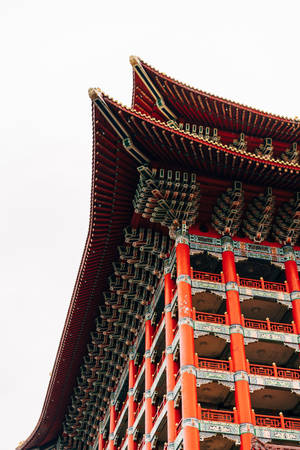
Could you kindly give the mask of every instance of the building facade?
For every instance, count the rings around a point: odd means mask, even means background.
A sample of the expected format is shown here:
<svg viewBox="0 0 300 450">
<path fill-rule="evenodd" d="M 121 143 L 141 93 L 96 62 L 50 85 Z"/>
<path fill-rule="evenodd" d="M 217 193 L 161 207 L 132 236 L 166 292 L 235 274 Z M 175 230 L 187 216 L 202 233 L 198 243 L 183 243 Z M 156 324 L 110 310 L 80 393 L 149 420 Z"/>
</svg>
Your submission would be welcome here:
<svg viewBox="0 0 300 450">
<path fill-rule="evenodd" d="M 300 285 L 297 265 L 300 266 L 300 165 L 297 145 L 300 139 L 300 122 L 266 113 L 202 92 L 169 78 L 135 57 L 130 58 L 134 73 L 132 108 L 126 108 L 105 95 L 98 89 L 89 89 L 93 114 L 93 169 L 90 226 L 84 253 L 41 416 L 35 431 L 18 449 L 91 449 L 95 450 L 182 449 L 300 449 L 300 379 L 299 356 L 300 332 Z"/>
</svg>

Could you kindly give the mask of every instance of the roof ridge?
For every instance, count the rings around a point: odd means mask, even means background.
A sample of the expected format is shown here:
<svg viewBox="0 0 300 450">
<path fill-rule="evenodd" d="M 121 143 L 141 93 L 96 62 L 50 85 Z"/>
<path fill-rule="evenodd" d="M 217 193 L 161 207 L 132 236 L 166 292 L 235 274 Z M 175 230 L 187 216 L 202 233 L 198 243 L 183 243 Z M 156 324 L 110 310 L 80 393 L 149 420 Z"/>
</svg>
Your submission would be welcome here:
<svg viewBox="0 0 300 450">
<path fill-rule="evenodd" d="M 158 70 L 149 64 L 145 62 L 140 58 L 131 56 L 129 61 L 131 62 L 133 58 L 137 58 L 142 65 L 147 68 L 155 72 L 159 75 L 164 77 L 170 81 L 174 82 L 182 87 L 189 89 L 196 93 L 209 97 L 212 99 L 228 103 L 234 106 L 249 110 L 254 113 L 259 114 L 278 120 L 289 122 L 298 125 L 300 128 L 300 120 L 296 115 L 294 119 L 286 116 L 275 114 L 252 107 L 245 104 L 241 103 L 219 96 L 206 92 L 187 84 L 180 81 L 175 78 L 168 75 Z"/>
<path fill-rule="evenodd" d="M 170 130 L 176 131 L 180 135 L 188 137 L 192 137 L 200 143 L 208 143 L 213 147 L 217 149 L 223 149 L 235 152 L 236 154 L 257 159 L 263 162 L 271 163 L 280 164 L 290 169 L 296 168 L 300 168 L 300 163 L 292 163 L 279 159 L 271 158 L 267 156 L 263 157 L 243 150 L 238 149 L 232 145 L 233 146 L 214 142 L 210 139 L 204 138 L 200 138 L 196 133 L 192 133 L 185 130 L 180 129 L 177 125 L 166 122 L 155 118 L 151 116 L 124 105 L 119 102 L 103 92 L 98 88 L 94 88 L 99 92 L 101 92 L 103 98 L 108 100 L 113 103 L 117 106 L 122 108 L 128 112 L 132 112 L 136 115 L 144 118 L 153 123 L 155 123 Z"/>
</svg>

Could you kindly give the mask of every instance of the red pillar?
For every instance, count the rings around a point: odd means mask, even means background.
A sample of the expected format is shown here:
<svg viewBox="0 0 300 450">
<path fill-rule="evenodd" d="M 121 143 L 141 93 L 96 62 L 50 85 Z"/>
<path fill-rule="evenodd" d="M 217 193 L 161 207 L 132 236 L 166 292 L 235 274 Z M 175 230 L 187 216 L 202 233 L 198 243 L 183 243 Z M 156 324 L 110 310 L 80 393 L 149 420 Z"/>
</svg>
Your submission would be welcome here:
<svg viewBox="0 0 300 450">
<path fill-rule="evenodd" d="M 115 436 L 114 434 L 116 422 L 116 413 L 115 404 L 112 402 L 110 406 L 110 415 L 109 440 L 109 450 L 116 450 L 116 446 L 114 444 L 114 440 Z"/>
<path fill-rule="evenodd" d="M 176 243 L 177 279 L 178 305 L 179 333 L 180 335 L 180 363 L 181 377 L 182 409 L 183 442 L 185 450 L 200 450 L 200 444 L 197 399 L 195 356 L 192 299 L 191 288 L 190 253 L 188 235 L 184 234 L 177 236 Z"/>
<path fill-rule="evenodd" d="M 134 400 L 134 396 L 133 389 L 135 384 L 136 368 L 134 361 L 134 355 L 130 353 L 129 358 L 129 379 L 128 402 L 128 428 L 127 432 L 128 436 L 128 450 L 137 450 L 137 444 L 133 438 L 133 427 L 135 419 L 136 403 Z"/>
<path fill-rule="evenodd" d="M 152 430 L 153 424 L 153 420 L 155 413 L 156 408 L 152 403 L 151 393 L 151 389 L 153 380 L 154 369 L 154 365 L 151 361 L 151 348 L 153 337 L 153 328 L 151 322 L 151 317 L 146 313 L 145 328 L 145 439 L 146 443 L 145 448 L 147 450 L 151 450 L 150 434 Z"/>
<path fill-rule="evenodd" d="M 251 441 L 254 431 L 251 414 L 251 403 L 249 387 L 249 379 L 248 375 L 243 332 L 242 321 L 236 271 L 233 249 L 232 239 L 228 236 L 222 237 L 222 263 L 225 283 L 226 295 L 227 300 L 226 305 L 230 327 L 231 355 L 233 365 L 235 385 L 235 397 L 236 407 L 240 424 L 241 440 L 241 450 L 251 450 Z"/>
<path fill-rule="evenodd" d="M 294 253 L 292 246 L 285 246 L 283 248 L 285 259 L 285 272 L 291 299 L 292 303 L 293 320 L 294 320 L 296 327 L 297 333 L 300 334 L 300 284 L 298 271 Z"/>
<path fill-rule="evenodd" d="M 98 450 L 104 450 L 105 446 L 105 444 L 102 430 L 100 428 L 100 431 L 98 437 Z"/>
<path fill-rule="evenodd" d="M 175 282 L 171 279 L 171 274 L 168 270 L 168 266 L 166 266 L 164 278 L 165 288 L 165 343 L 166 365 L 166 381 L 167 403 L 167 418 L 168 440 L 169 444 L 174 442 L 176 438 L 177 425 L 180 421 L 180 417 L 178 408 L 175 408 L 174 403 L 173 393 L 175 386 L 175 378 L 179 368 L 177 363 L 174 361 L 172 349 L 172 345 L 174 338 L 174 332 L 176 325 L 176 320 L 172 318 L 171 307 L 173 296 L 173 291 L 175 288 Z"/>
</svg>

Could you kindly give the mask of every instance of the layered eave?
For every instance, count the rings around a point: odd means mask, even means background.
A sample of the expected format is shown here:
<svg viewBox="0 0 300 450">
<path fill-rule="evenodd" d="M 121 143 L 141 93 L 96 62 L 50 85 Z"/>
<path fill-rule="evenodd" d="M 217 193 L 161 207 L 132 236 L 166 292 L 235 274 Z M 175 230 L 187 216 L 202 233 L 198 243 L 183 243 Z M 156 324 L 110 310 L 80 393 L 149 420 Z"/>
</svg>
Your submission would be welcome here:
<svg viewBox="0 0 300 450">
<path fill-rule="evenodd" d="M 198 123 L 237 133 L 243 132 L 250 135 L 262 137 L 269 137 L 285 142 L 300 142 L 300 119 L 293 119 L 269 113 L 222 98 L 191 87 L 172 78 L 160 72 L 136 57 L 131 57 L 130 61 L 133 67 L 133 88 L 132 107 L 137 110 L 163 120 L 167 118 L 158 105 L 162 102 L 170 109 L 179 121 L 188 121 L 192 123 Z M 157 103 L 153 89 L 149 88 L 143 77 L 142 71 L 147 75 L 160 97 Z"/>
<path fill-rule="evenodd" d="M 260 156 L 249 152 L 237 149 L 230 145 L 223 145 L 204 138 L 202 139 L 196 134 L 181 130 L 172 124 L 167 123 L 121 105 L 101 93 L 100 95 L 103 102 L 120 125 L 125 130 L 135 146 L 152 164 L 164 167 L 190 170 L 191 166 L 198 175 L 222 176 L 226 179 L 238 179 L 249 183 L 254 182 L 287 189 L 300 189 L 299 175 L 300 165 L 283 161 L 279 159 Z M 112 133 L 116 134 L 107 122 L 103 122 L 107 134 Z M 121 151 L 125 151 L 120 137 L 119 139 Z"/>
</svg>

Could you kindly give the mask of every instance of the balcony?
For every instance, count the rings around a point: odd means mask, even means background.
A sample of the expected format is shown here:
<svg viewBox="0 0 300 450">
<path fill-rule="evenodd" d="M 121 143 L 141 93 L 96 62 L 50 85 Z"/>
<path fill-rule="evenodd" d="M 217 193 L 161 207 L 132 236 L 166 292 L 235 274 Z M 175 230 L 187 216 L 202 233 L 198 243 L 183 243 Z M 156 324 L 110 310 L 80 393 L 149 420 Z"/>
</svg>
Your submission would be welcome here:
<svg viewBox="0 0 300 450">
<path fill-rule="evenodd" d="M 231 447 L 234 442 L 238 444 L 241 430 L 238 421 L 236 410 L 226 410 L 202 409 L 199 405 L 198 410 L 200 437 L 204 435 L 205 437 L 201 448 L 209 448 L 209 445 L 214 445 L 210 448 L 222 448 L 226 449 Z M 285 417 L 281 414 L 276 416 L 257 414 L 253 412 L 252 417 L 256 437 L 266 440 L 278 440 L 289 443 L 298 444 L 300 439 L 300 419 L 295 418 Z M 179 448 L 183 437 L 181 427 L 179 423 L 175 448 Z"/>
<path fill-rule="evenodd" d="M 267 290 L 278 292 L 288 292 L 286 283 L 279 283 L 266 281 L 261 278 L 260 280 L 253 279 L 247 278 L 243 278 L 238 276 L 238 285 L 242 287 Z M 215 274 L 204 272 L 198 271 L 194 271 L 192 268 L 192 274 L 191 276 L 193 280 L 206 281 L 217 283 L 224 283 L 225 281 L 222 273 L 220 274 Z"/>
<path fill-rule="evenodd" d="M 300 369 L 294 369 L 279 367 L 275 364 L 271 366 L 254 364 L 248 364 L 249 368 L 248 369 L 249 374 L 257 375 L 261 376 L 281 378 L 295 380 L 299 381 L 299 388 L 300 386 Z M 198 363 L 197 367 L 200 369 L 209 370 L 214 370 L 231 372 L 233 371 L 232 362 L 231 360 L 227 361 L 218 360 L 214 359 L 202 358 L 198 357 Z"/>
<path fill-rule="evenodd" d="M 139 402 L 136 410 L 134 414 L 135 415 L 135 419 L 137 419 L 139 417 L 140 413 L 142 410 L 144 406 L 144 399 L 143 397 L 143 401 Z"/>
<path fill-rule="evenodd" d="M 199 420 L 205 420 L 222 422 L 237 423 L 237 417 L 235 411 L 209 410 L 211 409 L 200 409 Z"/>
<path fill-rule="evenodd" d="M 290 418 L 284 417 L 282 413 L 278 416 L 274 416 L 257 414 L 253 413 L 253 421 L 256 426 L 265 427 L 279 428 L 300 431 L 300 419 L 296 418 Z M 225 411 L 219 410 L 203 409 L 199 408 L 200 413 L 199 416 L 199 420 L 214 421 L 224 422 L 231 423 L 237 423 L 237 416 L 236 411 Z"/>
<path fill-rule="evenodd" d="M 246 319 L 242 317 L 242 324 L 244 332 L 245 344 L 247 345 L 246 354 L 248 351 L 247 358 L 253 362 L 264 364 L 272 363 L 274 361 L 279 365 L 285 365 L 294 352 L 299 350 L 299 345 L 300 341 L 294 324 L 279 323 L 266 320 Z M 218 336 L 213 339 L 216 341 L 222 339 L 229 342 L 229 323 L 227 313 L 223 314 L 214 314 L 194 311 L 195 329 L 195 339 L 202 340 L 209 339 L 208 334 L 213 333 Z M 211 351 L 201 356 L 214 357 L 220 356 L 221 353 L 213 355 L 213 346 L 217 347 L 220 343 L 211 343 L 207 342 L 207 349 Z M 209 338 L 212 340 L 213 336 Z"/>
<path fill-rule="evenodd" d="M 296 407 L 300 393 L 300 370 L 281 367 L 279 367 L 274 363 L 270 366 L 254 364 L 248 364 L 249 382 L 251 394 L 251 401 L 254 409 L 285 410 L 292 410 Z M 217 405 L 223 403 L 226 397 L 226 406 L 232 405 L 232 398 L 227 397 L 229 391 L 234 392 L 234 374 L 232 361 L 219 360 L 208 358 L 197 357 L 196 363 L 197 367 L 197 385 L 198 401 Z"/>
<path fill-rule="evenodd" d="M 251 279 L 237 276 L 237 282 L 240 294 L 246 297 L 257 297 L 275 299 L 287 307 L 290 307 L 290 298 L 288 288 L 286 283 L 281 283 L 266 281 L 263 278 L 259 279 Z M 196 271 L 191 268 L 192 287 L 194 290 L 201 289 L 207 289 L 218 294 L 222 293 L 225 294 L 225 281 L 222 273 L 218 274 L 199 271 Z"/>
<path fill-rule="evenodd" d="M 128 400 L 128 396 L 127 396 L 123 403 L 122 407 L 118 413 L 116 419 L 115 433 L 117 434 L 119 433 L 123 434 L 123 433 L 127 427 L 127 414 Z"/>
<path fill-rule="evenodd" d="M 163 411 L 166 404 L 166 397 L 164 396 L 162 401 L 158 407 L 153 420 L 153 428 L 156 424 L 156 423 L 162 412 Z"/>
<path fill-rule="evenodd" d="M 161 369 L 164 363 L 165 359 L 165 351 L 164 353 L 163 351 L 162 356 L 159 362 L 157 363 L 154 374 L 153 375 L 153 379 L 155 380 Z"/>
<path fill-rule="evenodd" d="M 272 322 L 268 320 L 262 321 L 264 320 L 247 319 L 242 317 L 242 326 L 253 329 L 258 330 L 266 330 L 274 332 L 285 333 L 297 334 L 296 328 L 294 323 L 292 324 L 288 324 Z M 220 314 L 214 314 L 195 311 L 195 320 L 197 321 L 229 325 L 228 317 L 226 313 L 224 315 Z"/>
</svg>

